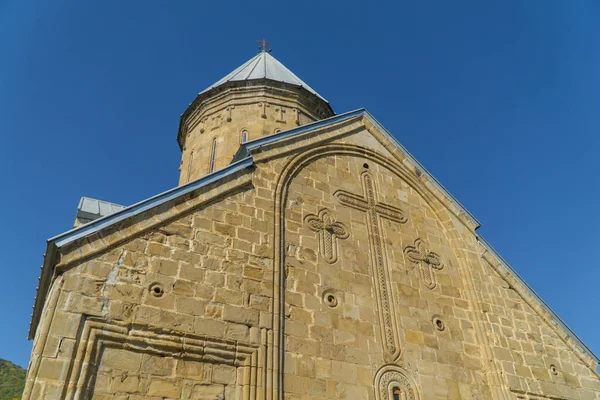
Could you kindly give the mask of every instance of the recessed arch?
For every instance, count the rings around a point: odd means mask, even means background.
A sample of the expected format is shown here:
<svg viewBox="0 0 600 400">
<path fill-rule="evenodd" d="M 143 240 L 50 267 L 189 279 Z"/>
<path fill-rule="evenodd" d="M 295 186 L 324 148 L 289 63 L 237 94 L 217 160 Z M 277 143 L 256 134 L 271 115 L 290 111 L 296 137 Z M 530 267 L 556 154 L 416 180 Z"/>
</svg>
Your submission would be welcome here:
<svg viewBox="0 0 600 400">
<path fill-rule="evenodd" d="M 249 132 L 247 128 L 243 128 L 240 132 L 240 144 L 243 144 L 249 141 Z"/>
<path fill-rule="evenodd" d="M 275 233 L 274 238 L 273 327 L 273 342 L 269 349 L 272 353 L 273 365 L 271 375 L 267 379 L 272 380 L 273 398 L 283 398 L 284 394 L 283 383 L 283 362 L 286 350 L 284 345 L 285 341 L 284 325 L 285 313 L 285 222 L 286 216 L 285 212 L 289 191 L 290 184 L 302 169 L 319 159 L 331 156 L 346 156 L 366 159 L 369 163 L 378 164 L 382 166 L 407 184 L 418 193 L 436 216 L 440 223 L 445 236 L 450 241 L 458 239 L 456 229 L 449 214 L 450 213 L 414 172 L 397 160 L 370 149 L 351 144 L 330 143 L 311 148 L 291 158 L 284 166 L 277 182 L 275 198 L 274 219 Z M 386 362 L 393 362 L 400 357 L 400 353 L 393 359 Z M 458 262 L 464 268 L 460 260 Z"/>
<path fill-rule="evenodd" d="M 391 364 L 382 366 L 375 375 L 374 382 L 375 400 L 419 400 L 420 396 L 415 382 L 407 371 L 397 365 Z"/>
</svg>

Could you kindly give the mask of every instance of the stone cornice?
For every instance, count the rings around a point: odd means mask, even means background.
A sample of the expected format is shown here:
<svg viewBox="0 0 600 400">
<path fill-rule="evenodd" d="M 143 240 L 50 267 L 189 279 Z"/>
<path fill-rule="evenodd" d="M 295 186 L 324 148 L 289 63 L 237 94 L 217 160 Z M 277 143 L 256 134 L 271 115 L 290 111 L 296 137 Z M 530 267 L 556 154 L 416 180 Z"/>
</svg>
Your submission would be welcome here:
<svg viewBox="0 0 600 400">
<path fill-rule="evenodd" d="M 33 308 L 32 318 L 28 338 L 33 340 L 50 286 L 59 273 L 75 263 L 121 243 L 165 222 L 182 215 L 216 197 L 225 195 L 241 187 L 251 185 L 251 173 L 249 169 L 253 164 L 251 158 L 231 164 L 227 167 L 182 186 L 177 187 L 128 207 L 121 211 L 78 227 L 48 240 Z M 165 205 L 173 203 L 170 207 Z"/>
<path fill-rule="evenodd" d="M 184 138 L 187 130 L 193 128 L 201 118 L 213 112 L 217 109 L 221 110 L 226 107 L 238 104 L 249 104 L 272 100 L 283 103 L 288 102 L 288 106 L 297 108 L 314 120 L 324 119 L 335 114 L 328 103 L 301 87 L 267 79 L 260 79 L 255 81 L 231 82 L 198 95 L 181 116 L 179 125 L 177 138 L 180 148 L 183 148 Z"/>
</svg>

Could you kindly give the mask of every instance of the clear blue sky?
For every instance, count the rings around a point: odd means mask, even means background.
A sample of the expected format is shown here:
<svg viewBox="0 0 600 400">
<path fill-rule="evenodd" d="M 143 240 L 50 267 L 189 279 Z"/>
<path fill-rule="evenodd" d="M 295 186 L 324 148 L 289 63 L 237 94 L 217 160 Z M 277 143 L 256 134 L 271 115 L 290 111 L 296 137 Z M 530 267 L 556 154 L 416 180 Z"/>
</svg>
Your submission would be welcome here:
<svg viewBox="0 0 600 400">
<path fill-rule="evenodd" d="M 600 3 L 595 0 L 545 0 L 389 2 L 315 1 L 292 2 L 180 1 L 49 1 L 0 0 L 0 223 L 1 276 L 0 305 L 0 356 L 26 367 L 31 347 L 26 335 L 46 239 L 70 229 L 81 195 L 128 205 L 176 186 L 180 153 L 176 141 L 178 118 L 196 94 L 256 54 L 256 40 L 264 36 L 272 43 L 273 55 L 329 100 L 337 113 L 365 107 L 393 134 L 482 222 L 481 233 L 596 353 L 600 353 L 599 283 L 600 115 Z"/>
</svg>

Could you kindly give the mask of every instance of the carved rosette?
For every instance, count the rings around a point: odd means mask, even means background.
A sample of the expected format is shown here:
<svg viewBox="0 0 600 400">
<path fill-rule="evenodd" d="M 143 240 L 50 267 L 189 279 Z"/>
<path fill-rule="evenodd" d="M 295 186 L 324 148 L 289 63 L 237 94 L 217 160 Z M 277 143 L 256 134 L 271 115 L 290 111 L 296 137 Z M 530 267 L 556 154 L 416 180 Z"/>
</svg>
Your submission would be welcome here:
<svg viewBox="0 0 600 400">
<path fill-rule="evenodd" d="M 305 217 L 305 221 L 311 230 L 318 233 L 319 241 L 320 253 L 326 262 L 332 264 L 336 262 L 338 257 L 337 239 L 345 239 L 349 237 L 349 231 L 343 223 L 336 221 L 328 209 L 322 209 L 318 215 L 310 214 Z"/>
</svg>

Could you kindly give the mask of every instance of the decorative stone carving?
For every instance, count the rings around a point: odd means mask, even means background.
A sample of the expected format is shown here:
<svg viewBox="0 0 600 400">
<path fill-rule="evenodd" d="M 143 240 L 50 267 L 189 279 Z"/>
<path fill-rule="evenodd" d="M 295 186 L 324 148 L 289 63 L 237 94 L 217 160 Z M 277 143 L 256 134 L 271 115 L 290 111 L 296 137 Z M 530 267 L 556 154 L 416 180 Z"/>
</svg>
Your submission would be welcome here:
<svg viewBox="0 0 600 400">
<path fill-rule="evenodd" d="M 403 369 L 395 365 L 385 365 L 376 374 L 374 383 L 375 395 L 375 400 L 394 400 L 398 399 L 403 400 L 419 400 L 419 394 L 414 383 Z"/>
<path fill-rule="evenodd" d="M 318 233 L 320 252 L 323 257 L 328 263 L 332 264 L 336 262 L 338 258 L 337 239 L 345 239 L 349 237 L 348 229 L 340 222 L 336 221 L 328 209 L 322 209 L 318 215 L 310 214 L 305 217 L 305 221 L 310 229 Z"/>
<path fill-rule="evenodd" d="M 397 331 L 396 317 L 389 287 L 390 277 L 386 263 L 385 250 L 383 245 L 384 241 L 379 221 L 380 217 L 400 223 L 405 223 L 407 219 L 401 209 L 392 206 L 378 201 L 376 194 L 377 190 L 370 173 L 366 171 L 361 174 L 363 192 L 362 196 L 339 189 L 334 195 L 341 204 L 366 212 L 371 251 L 372 265 L 377 297 L 379 315 L 385 356 L 388 361 L 394 361 L 400 354 L 400 349 Z"/>
<path fill-rule="evenodd" d="M 300 126 L 300 110 L 298 108 L 294 108 L 295 117 L 295 121 L 296 125 Z"/>
<path fill-rule="evenodd" d="M 443 269 L 444 265 L 439 256 L 435 253 L 427 249 L 424 242 L 419 238 L 415 240 L 414 246 L 407 246 L 404 251 L 409 260 L 421 267 L 421 273 L 426 287 L 430 289 L 434 289 L 436 285 L 434 270 L 439 270 Z"/>
<path fill-rule="evenodd" d="M 279 107 L 275 109 L 276 115 L 276 122 L 286 122 L 286 111 L 282 106 Z"/>
<path fill-rule="evenodd" d="M 119 321 L 109 321 L 94 317 L 87 317 L 82 325 L 81 334 L 78 340 L 77 355 L 67 377 L 67 384 L 64 388 L 63 398 L 70 400 L 89 400 L 99 385 L 96 380 L 103 355 L 110 348 L 113 355 L 120 355 L 124 361 L 129 353 L 138 354 L 141 358 L 147 355 L 201 363 L 208 365 L 215 364 L 234 366 L 240 375 L 238 381 L 231 384 L 240 389 L 241 399 L 258 399 L 257 390 L 262 390 L 261 384 L 252 379 L 266 367 L 266 353 L 264 345 L 251 344 L 235 341 L 157 329 L 152 327 L 140 325 L 133 326 Z M 212 378 L 212 368 L 202 369 L 202 376 L 195 377 L 199 384 L 193 388 L 194 398 L 205 398 L 222 399 L 223 385 L 210 385 Z M 121 384 L 130 374 L 130 379 L 136 380 L 141 371 L 124 369 L 125 375 L 119 379 Z M 266 339 L 267 333 L 264 329 L 261 334 L 261 340 Z"/>
<path fill-rule="evenodd" d="M 267 118 L 267 108 L 271 105 L 265 102 L 261 102 L 263 103 L 259 103 L 259 106 L 261 110 L 261 118 Z"/>
</svg>

